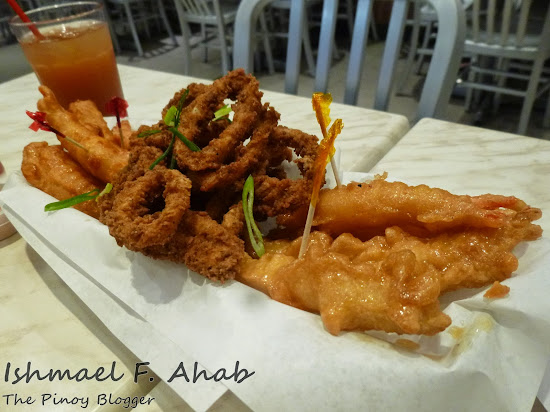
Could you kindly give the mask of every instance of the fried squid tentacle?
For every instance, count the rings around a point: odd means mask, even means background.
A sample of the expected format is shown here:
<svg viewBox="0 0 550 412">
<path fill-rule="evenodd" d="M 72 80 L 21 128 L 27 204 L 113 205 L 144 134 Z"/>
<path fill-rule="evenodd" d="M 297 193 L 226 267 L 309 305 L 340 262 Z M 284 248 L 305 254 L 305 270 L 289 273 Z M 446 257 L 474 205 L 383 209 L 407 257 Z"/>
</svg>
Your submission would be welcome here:
<svg viewBox="0 0 550 412">
<path fill-rule="evenodd" d="M 210 218 L 206 212 L 188 210 L 184 215 L 176 232 L 169 242 L 161 246 L 154 246 L 143 248 L 141 252 L 156 259 L 161 259 L 184 263 L 190 269 L 212 280 L 223 281 L 235 278 L 239 270 L 241 260 L 245 258 L 244 243 L 234 232 L 237 228 L 236 226 L 227 226 L 219 223 Z"/>
<path fill-rule="evenodd" d="M 307 208 L 311 196 L 314 171 L 313 166 L 317 154 L 318 144 L 318 138 L 298 130 L 278 125 L 273 131 L 270 137 L 270 148 L 273 152 L 266 167 L 254 174 L 255 188 L 255 200 L 254 210 L 260 217 L 267 216 L 272 217 L 283 214 L 289 214 L 303 207 Z M 271 163 L 272 159 L 280 163 L 286 159 L 285 149 L 292 148 L 296 156 L 294 160 L 301 174 L 301 179 L 289 179 L 284 172 L 282 177 L 276 176 L 271 176 L 265 173 L 276 163 Z"/>
</svg>

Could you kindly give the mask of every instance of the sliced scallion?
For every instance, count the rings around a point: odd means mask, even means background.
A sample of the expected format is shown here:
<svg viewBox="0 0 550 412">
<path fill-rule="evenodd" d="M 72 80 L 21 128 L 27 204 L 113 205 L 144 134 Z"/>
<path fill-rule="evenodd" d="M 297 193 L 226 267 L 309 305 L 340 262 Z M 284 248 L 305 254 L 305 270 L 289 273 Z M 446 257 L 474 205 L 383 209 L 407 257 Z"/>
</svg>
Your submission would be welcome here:
<svg viewBox="0 0 550 412">
<path fill-rule="evenodd" d="M 263 237 L 258 227 L 257 226 L 253 216 L 254 190 L 254 180 L 250 174 L 244 185 L 242 195 L 242 202 L 244 215 L 247 228 L 251 244 L 258 257 L 260 257 L 265 253 L 265 249 L 263 241 Z"/>
</svg>

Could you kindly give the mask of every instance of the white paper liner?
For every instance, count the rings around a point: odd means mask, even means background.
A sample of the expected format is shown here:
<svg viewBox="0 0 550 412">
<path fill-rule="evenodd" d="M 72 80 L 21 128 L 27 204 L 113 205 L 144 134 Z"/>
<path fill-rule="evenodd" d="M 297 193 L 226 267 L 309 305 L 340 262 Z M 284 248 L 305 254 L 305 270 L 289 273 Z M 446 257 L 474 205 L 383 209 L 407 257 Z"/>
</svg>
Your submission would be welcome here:
<svg viewBox="0 0 550 412">
<path fill-rule="evenodd" d="M 139 358 L 152 363 L 152 370 L 159 375 L 165 375 L 174 372 L 174 359 L 190 364 L 194 362 L 182 349 L 156 330 L 155 328 L 123 302 L 74 265 L 64 256 L 59 254 L 53 245 L 30 227 L 15 214 L 7 212 L 10 220 L 24 239 L 50 266 L 114 335 L 133 353 Z M 206 410 L 222 396 L 228 389 L 221 384 L 211 381 L 198 381 L 195 387 L 191 387 L 180 381 L 174 381 L 172 388 L 179 396 L 186 400 L 189 406 L 196 410 Z"/>
<path fill-rule="evenodd" d="M 0 195 L 7 211 L 43 237 L 67 264 L 77 268 L 130 307 L 162 335 L 170 340 L 194 361 L 198 361 L 212 372 L 222 367 L 232 372 L 236 361 L 254 375 L 240 384 L 230 380 L 221 382 L 254 410 L 270 411 L 291 410 L 353 410 L 360 408 L 379 410 L 456 410 L 513 411 L 530 409 L 541 383 L 550 349 L 550 300 L 546 297 L 550 286 L 550 241 L 546 238 L 520 245 L 520 266 L 515 276 L 503 283 L 511 287 L 510 296 L 490 302 L 482 297 L 484 290 L 456 292 L 444 311 L 453 318 L 453 325 L 464 328 L 464 337 L 457 342 L 447 332 L 421 339 L 421 351 L 443 356 L 427 356 L 398 348 L 383 340 L 361 333 L 347 333 L 335 338 L 324 330 L 320 317 L 273 301 L 263 294 L 237 282 L 215 284 L 177 264 L 153 260 L 118 247 L 103 225 L 75 210 L 64 210 L 46 214 L 42 207 L 53 198 L 27 185 L 20 174 L 11 176 L 9 186 Z M 171 352 L 159 353 L 158 361 L 176 368 L 179 362 Z M 167 379 L 171 376 L 159 371 L 160 378 Z M 131 345 L 132 336 L 122 342 Z M 391 336 L 382 333 L 384 339 L 392 340 Z"/>
</svg>

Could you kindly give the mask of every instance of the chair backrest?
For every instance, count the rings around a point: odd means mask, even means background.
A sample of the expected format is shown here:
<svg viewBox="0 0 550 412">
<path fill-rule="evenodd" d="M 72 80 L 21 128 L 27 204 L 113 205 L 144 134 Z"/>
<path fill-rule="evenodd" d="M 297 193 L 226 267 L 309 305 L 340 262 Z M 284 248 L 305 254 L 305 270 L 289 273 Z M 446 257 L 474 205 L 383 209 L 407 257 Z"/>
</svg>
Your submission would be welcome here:
<svg viewBox="0 0 550 412">
<path fill-rule="evenodd" d="M 489 45 L 513 47 L 519 48 L 533 45 L 530 41 L 530 33 L 540 36 L 542 32 L 550 30 L 550 11 L 549 2 L 545 0 L 473 0 L 471 17 L 468 21 L 469 31 L 468 40 L 477 43 L 483 43 Z"/>
<path fill-rule="evenodd" d="M 219 0 L 175 0 L 176 7 L 179 17 L 185 21 L 193 23 L 200 23 L 217 24 L 219 20 L 223 25 L 223 16 Z"/>
<path fill-rule="evenodd" d="M 445 30 L 440 29 L 417 112 L 417 119 L 424 117 L 444 118 L 445 112 L 456 78 L 464 44 L 464 10 L 460 0 L 427 0 L 436 10 L 440 24 Z M 391 19 L 378 81 L 374 109 L 387 110 L 390 97 L 409 3 L 414 0 L 394 0 Z M 346 103 L 356 104 L 364 58 L 364 54 L 371 17 L 373 0 L 358 0 L 346 87 Z M 271 0 L 242 0 L 238 11 L 236 24 L 240 29 L 235 31 L 234 67 L 243 67 L 248 71 L 252 70 L 252 32 L 257 18 L 262 9 Z M 334 44 L 334 35 L 338 9 L 338 0 L 324 0 L 316 70 L 315 91 L 326 91 Z M 285 79 L 285 92 L 296 93 L 300 69 L 301 51 L 301 35 L 304 25 L 305 0 L 292 0 L 290 12 L 289 39 L 287 49 L 287 61 Z"/>
<path fill-rule="evenodd" d="M 211 7 L 211 2 L 204 0 L 179 0 L 185 12 L 191 14 L 199 16 L 210 16 L 214 13 Z"/>
</svg>

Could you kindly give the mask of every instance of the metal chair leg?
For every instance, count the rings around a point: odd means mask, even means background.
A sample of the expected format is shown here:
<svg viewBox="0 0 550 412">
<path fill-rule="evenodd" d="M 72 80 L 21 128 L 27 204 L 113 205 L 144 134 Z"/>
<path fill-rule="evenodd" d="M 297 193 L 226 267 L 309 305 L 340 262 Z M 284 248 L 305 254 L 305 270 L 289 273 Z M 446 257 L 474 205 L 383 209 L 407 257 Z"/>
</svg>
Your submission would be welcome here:
<svg viewBox="0 0 550 412">
<path fill-rule="evenodd" d="M 373 1 L 369 0 L 359 0 L 357 7 L 351 46 L 347 73 L 346 84 L 344 99 L 344 103 L 355 105 L 357 102 L 359 85 L 364 61 L 364 53 L 367 45 L 369 21 L 371 18 Z"/>
<path fill-rule="evenodd" d="M 315 92 L 326 92 L 328 85 L 328 74 L 331 66 L 334 47 L 334 36 L 337 17 L 338 5 L 338 0 L 325 0 L 323 6 L 320 39 L 319 43 L 327 46 L 318 49 L 317 64 L 315 79 Z"/>
<path fill-rule="evenodd" d="M 374 109 L 387 111 L 391 94 L 395 71 L 405 24 L 407 9 L 407 1 L 402 0 L 394 2 L 388 32 L 387 38 L 381 65 L 377 90 L 375 96 Z"/>
<path fill-rule="evenodd" d="M 524 100 L 519 123 L 517 131 L 518 134 L 525 135 L 527 130 L 528 125 L 532 109 L 536 97 L 536 93 L 540 77 L 543 69 L 544 61 L 541 57 L 534 61 L 532 69 L 531 75 Z"/>
<path fill-rule="evenodd" d="M 267 63 L 268 69 L 268 73 L 272 76 L 275 72 L 274 63 L 272 51 L 271 44 L 269 37 L 269 33 L 266 20 L 265 18 L 265 14 L 262 12 L 259 17 L 260 21 L 260 29 L 261 29 L 263 45 Z"/>
<path fill-rule="evenodd" d="M 291 94 L 297 94 L 298 80 L 300 69 L 300 62 L 302 46 L 302 40 L 305 11 L 305 0 L 295 0 L 291 2 L 288 42 L 287 45 L 287 61 L 285 79 L 285 92 Z"/>
<path fill-rule="evenodd" d="M 159 10 L 160 15 L 166 30 L 174 45 L 175 46 L 177 46 L 177 42 L 166 15 L 166 13 L 162 0 L 157 0 L 157 3 Z"/>
<path fill-rule="evenodd" d="M 131 31 L 134 42 L 139 56 L 143 56 L 143 51 L 139 38 L 135 24 L 130 6 L 128 1 L 124 1 L 124 7 L 127 17 L 128 21 Z"/>
<path fill-rule="evenodd" d="M 420 13 L 421 3 L 415 1 L 414 6 L 413 21 L 410 45 L 407 58 L 405 65 L 405 71 L 402 76 L 399 84 L 397 88 L 397 94 L 403 94 L 408 79 L 411 74 L 413 67 L 416 54 L 418 46 L 419 37 L 420 21 Z"/>
<path fill-rule="evenodd" d="M 311 47 L 311 43 L 309 31 L 309 26 L 305 14 L 304 16 L 303 31 L 302 40 L 304 43 L 304 49 L 306 60 L 308 67 L 308 71 L 311 76 L 315 76 L 315 65 L 312 48 Z"/>
<path fill-rule="evenodd" d="M 547 95 L 548 93 L 546 107 L 543 120 L 543 128 L 550 128 L 550 90 L 548 90 Z"/>
<path fill-rule="evenodd" d="M 426 84 L 432 85 L 434 89 L 424 88 L 420 98 L 416 120 L 426 117 L 444 118 L 447 106 L 454 88 L 464 46 L 465 32 L 465 18 L 463 6 L 461 0 L 429 0 L 436 10 L 439 28 L 445 28 L 446 36 L 438 36 L 426 78 Z"/>
</svg>

